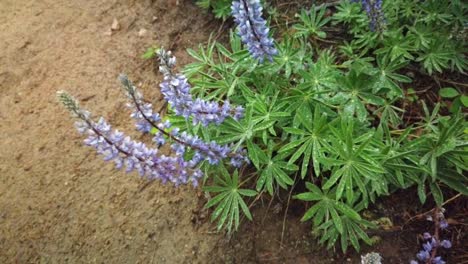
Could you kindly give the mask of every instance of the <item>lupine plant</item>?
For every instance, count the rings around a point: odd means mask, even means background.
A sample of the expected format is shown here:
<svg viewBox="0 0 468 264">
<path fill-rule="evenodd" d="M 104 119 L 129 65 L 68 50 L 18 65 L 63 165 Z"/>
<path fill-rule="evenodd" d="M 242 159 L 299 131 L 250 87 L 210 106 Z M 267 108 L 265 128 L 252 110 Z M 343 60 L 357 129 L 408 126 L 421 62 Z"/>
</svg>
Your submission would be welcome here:
<svg viewBox="0 0 468 264">
<path fill-rule="evenodd" d="M 413 81 L 403 73 L 408 64 L 421 62 L 428 74 L 446 69 L 465 71 L 466 63 L 462 50 L 467 44 L 457 35 L 448 36 L 466 22 L 466 6 L 458 1 L 361 1 L 357 3 L 343 0 L 331 18 L 325 17 L 325 8 L 311 7 L 301 12 L 292 36 L 287 34 L 275 41 L 271 33 L 260 0 L 236 0 L 229 3 L 236 28 L 226 45 L 212 41 L 196 50 L 187 50 L 196 62 L 186 65 L 181 74 L 175 71 L 175 56 L 161 48 L 155 53 L 164 79 L 159 88 L 168 104 L 168 113 L 164 116 L 154 111 L 150 102 L 146 101 L 129 79 L 123 75 L 119 77 L 129 101 L 129 108 L 138 130 L 153 136 L 153 148 L 132 140 L 121 132 L 114 130 L 102 118 L 97 122 L 66 92 L 59 92 L 60 100 L 78 120 L 78 129 L 88 137 L 85 141 L 107 160 L 113 160 L 119 168 L 125 166 L 128 171 L 136 169 L 144 176 L 177 185 L 191 183 L 196 186 L 203 180 L 205 190 L 210 198 L 206 207 L 215 207 L 211 220 L 217 220 L 219 229 L 225 227 L 230 232 L 238 228 L 242 214 L 252 220 L 246 198 L 261 195 L 273 195 L 299 184 L 306 190 L 294 195 L 295 199 L 308 202 L 302 221 L 310 221 L 320 243 L 330 248 L 339 245 L 344 252 L 350 246 L 359 251 L 362 242 L 373 244 L 366 231 L 378 226 L 360 214 L 378 199 L 397 190 L 414 187 L 423 204 L 429 195 L 440 207 L 444 201 L 443 190 L 448 188 L 468 196 L 466 115 L 460 111 L 443 117 L 440 104 L 427 105 L 423 103 L 424 116 L 412 123 L 403 121 L 404 84 Z M 342 43 L 338 52 L 319 44 L 329 36 L 324 31 L 331 21 L 347 28 L 350 40 Z M 159 147 L 167 144 L 172 148 L 170 153 L 162 152 Z M 437 48 L 441 41 L 444 49 Z"/>
</svg>

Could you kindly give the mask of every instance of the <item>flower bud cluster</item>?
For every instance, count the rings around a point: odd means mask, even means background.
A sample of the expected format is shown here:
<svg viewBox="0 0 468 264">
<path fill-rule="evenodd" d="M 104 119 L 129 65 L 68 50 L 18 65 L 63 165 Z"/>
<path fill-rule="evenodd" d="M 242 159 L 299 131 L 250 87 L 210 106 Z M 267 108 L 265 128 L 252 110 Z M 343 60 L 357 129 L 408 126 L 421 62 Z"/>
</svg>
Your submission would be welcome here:
<svg viewBox="0 0 468 264">
<path fill-rule="evenodd" d="M 251 55 L 260 62 L 264 62 L 265 58 L 271 61 L 273 57 L 278 53 L 274 46 L 273 39 L 269 37 L 269 29 L 266 21 L 262 16 L 262 7 L 259 0 L 237 0 L 232 3 L 231 11 L 237 25 L 238 33 L 242 40 L 242 41 L 247 47 Z"/>
</svg>

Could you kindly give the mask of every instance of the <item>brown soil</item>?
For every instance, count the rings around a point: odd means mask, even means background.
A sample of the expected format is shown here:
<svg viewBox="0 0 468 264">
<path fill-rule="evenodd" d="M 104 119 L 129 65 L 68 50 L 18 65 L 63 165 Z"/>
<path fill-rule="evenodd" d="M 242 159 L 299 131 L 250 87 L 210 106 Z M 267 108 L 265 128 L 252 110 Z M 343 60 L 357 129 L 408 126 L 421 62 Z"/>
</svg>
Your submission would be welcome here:
<svg viewBox="0 0 468 264">
<path fill-rule="evenodd" d="M 145 182 L 135 174 L 126 175 L 100 160 L 91 149 L 84 147 L 69 115 L 56 101 L 55 94 L 58 89 L 66 89 L 82 101 L 82 105 L 94 112 L 96 116 L 104 116 L 116 127 L 136 136 L 117 79 L 118 74 L 124 72 L 141 85 L 147 95 L 157 99 L 157 81 L 151 63 L 144 62 L 140 57 L 149 46 L 156 44 L 174 49 L 182 65 L 188 61 L 185 49 L 207 41 L 210 32 L 217 30 L 217 25 L 190 1 L 181 1 L 177 7 L 175 1 L 116 0 L 94 1 L 40 0 L 36 1 L 16 0 L 1 0 L 0 6 L 0 106 L 0 263 L 168 263 L 205 262 L 219 237 L 208 232 L 209 224 L 197 229 L 191 221 L 192 211 L 198 207 L 196 192 L 187 188 L 176 188 L 155 183 L 142 190 Z M 122 27 L 110 36 L 106 34 L 116 17 Z M 141 28 L 149 31 L 143 36 L 138 36 Z"/>
</svg>

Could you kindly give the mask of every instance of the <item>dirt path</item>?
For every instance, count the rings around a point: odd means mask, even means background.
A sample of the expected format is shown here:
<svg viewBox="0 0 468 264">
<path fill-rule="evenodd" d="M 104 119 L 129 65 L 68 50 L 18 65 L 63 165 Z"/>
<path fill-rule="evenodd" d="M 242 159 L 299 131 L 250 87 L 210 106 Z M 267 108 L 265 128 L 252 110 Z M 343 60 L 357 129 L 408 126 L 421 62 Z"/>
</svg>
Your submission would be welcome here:
<svg viewBox="0 0 468 264">
<path fill-rule="evenodd" d="M 166 0 L 108 0 L 98 1 L 76 0 L 1 0 L 0 6 L 0 263 L 84 263 L 163 263 L 206 262 L 219 237 L 207 233 L 207 227 L 196 228 L 191 221 L 192 213 L 198 206 L 195 191 L 152 184 L 143 191 L 139 190 L 145 183 L 135 174 L 128 175 L 114 170 L 112 164 L 104 164 L 91 149 L 82 146 L 80 137 L 73 127 L 73 122 L 65 110 L 56 102 L 55 91 L 65 88 L 81 100 L 83 105 L 98 116 L 103 115 L 115 126 L 137 137 L 124 105 L 125 99 L 116 80 L 119 73 L 126 72 L 137 82 L 142 82 L 142 88 L 147 95 L 157 98 L 157 81 L 151 63 L 144 63 L 140 57 L 147 47 L 155 43 L 168 47 L 176 40 L 176 53 L 182 63 L 188 62 L 184 50 L 206 40 L 210 31 L 216 30 L 216 25 L 206 26 L 210 18 L 202 13 L 190 0 L 181 1 L 178 7 Z M 111 36 L 106 35 L 115 17 L 122 28 Z M 149 31 L 143 37 L 137 33 L 142 29 Z"/>
</svg>

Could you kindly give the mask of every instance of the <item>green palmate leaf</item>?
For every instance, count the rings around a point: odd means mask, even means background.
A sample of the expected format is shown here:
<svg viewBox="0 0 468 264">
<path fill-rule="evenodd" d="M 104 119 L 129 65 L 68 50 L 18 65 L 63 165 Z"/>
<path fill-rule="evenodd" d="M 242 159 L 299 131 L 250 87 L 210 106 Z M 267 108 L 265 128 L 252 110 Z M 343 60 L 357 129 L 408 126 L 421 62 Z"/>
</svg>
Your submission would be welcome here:
<svg viewBox="0 0 468 264">
<path fill-rule="evenodd" d="M 322 145 L 326 144 L 327 122 L 327 115 L 322 112 L 323 107 L 316 106 L 312 115 L 308 108 L 301 108 L 297 114 L 299 121 L 305 130 L 294 128 L 285 128 L 284 130 L 294 135 L 298 135 L 302 137 L 287 144 L 280 149 L 278 153 L 291 153 L 292 155 L 289 160 L 289 164 L 296 162 L 302 155 L 301 177 L 303 178 L 307 175 L 311 160 L 316 177 L 320 174 L 320 159 L 324 156 L 323 153 L 324 149 Z"/>
<path fill-rule="evenodd" d="M 441 97 L 448 98 L 453 98 L 459 95 L 459 92 L 455 89 L 450 87 L 446 87 L 439 90 L 439 94 Z"/>
<path fill-rule="evenodd" d="M 353 121 L 347 121 L 342 119 L 338 127 L 332 126 L 330 127 L 333 137 L 330 144 L 326 145 L 327 150 L 332 154 L 333 162 L 329 159 L 322 159 L 331 169 L 331 177 L 325 180 L 323 189 L 331 189 L 336 187 L 336 196 L 339 200 L 345 192 L 348 203 L 354 199 L 354 188 L 358 188 L 366 198 L 368 194 L 369 186 L 374 186 L 374 188 L 370 188 L 372 192 L 380 191 L 375 189 L 375 184 L 381 180 L 385 171 L 382 166 L 379 159 L 381 156 L 374 148 L 369 145 L 371 141 L 374 137 L 374 133 L 371 131 L 359 137 L 355 138 Z M 333 122 L 336 124 L 339 122 Z"/>
<path fill-rule="evenodd" d="M 306 183 L 306 186 L 309 192 L 302 193 L 294 196 L 294 198 L 315 203 L 308 209 L 301 220 L 302 221 L 313 219 L 314 227 L 321 231 L 321 236 L 320 243 L 326 243 L 328 248 L 329 247 L 333 246 L 338 239 L 340 239 L 343 251 L 346 251 L 349 241 L 357 251 L 359 249 L 359 241 L 362 240 L 369 244 L 372 242 L 362 228 L 374 228 L 375 226 L 367 221 L 363 220 L 355 210 L 349 206 L 341 202 L 334 199 L 334 193 L 323 192 L 315 185 L 310 183 Z"/>
<path fill-rule="evenodd" d="M 325 13 L 326 9 L 323 7 L 317 12 L 315 6 L 312 6 L 309 12 L 303 9 L 299 15 L 295 14 L 301 21 L 301 23 L 293 25 L 293 27 L 296 31 L 295 36 L 301 37 L 302 36 L 307 37 L 311 37 L 326 38 L 326 33 L 320 29 L 329 22 L 332 18 L 325 17 Z"/>
<path fill-rule="evenodd" d="M 250 197 L 254 196 L 258 193 L 256 191 L 245 189 L 241 189 L 239 185 L 239 178 L 237 169 L 231 177 L 223 165 L 219 167 L 221 176 L 215 178 L 216 186 L 210 186 L 204 187 L 204 190 L 210 192 L 217 192 L 219 194 L 209 200 L 205 206 L 207 209 L 216 205 L 216 207 L 212 214 L 211 221 L 218 220 L 217 226 L 218 230 L 224 227 L 230 232 L 237 229 L 239 225 L 239 217 L 240 213 L 239 206 L 247 218 L 251 220 L 252 216 L 242 196 Z"/>
<path fill-rule="evenodd" d="M 270 194 L 274 194 L 274 185 L 277 184 L 286 190 L 290 184 L 291 186 L 294 182 L 289 175 L 298 169 L 297 165 L 288 163 L 284 161 L 282 156 L 278 155 L 272 158 L 273 149 L 273 145 L 270 141 L 270 147 L 268 151 L 265 155 L 265 160 L 262 161 L 263 167 L 262 165 L 260 169 L 261 173 L 257 181 L 256 189 L 259 191 L 266 189 Z"/>
<path fill-rule="evenodd" d="M 261 149 L 255 144 L 250 140 L 247 140 L 247 146 L 248 154 L 250 159 L 257 168 L 260 169 L 260 164 L 264 164 L 268 162 L 268 158 L 262 149 Z"/>
</svg>

